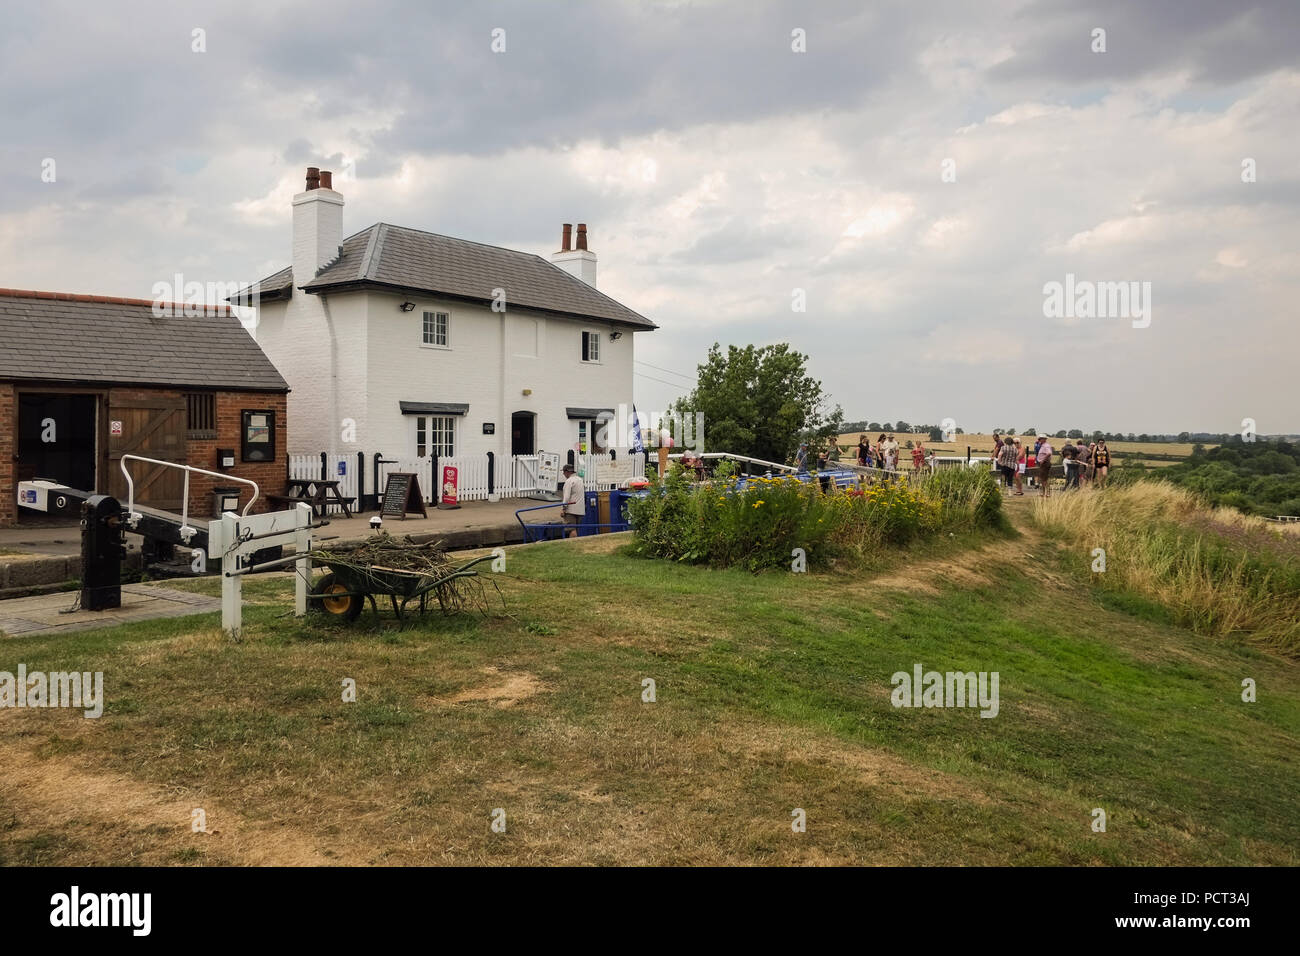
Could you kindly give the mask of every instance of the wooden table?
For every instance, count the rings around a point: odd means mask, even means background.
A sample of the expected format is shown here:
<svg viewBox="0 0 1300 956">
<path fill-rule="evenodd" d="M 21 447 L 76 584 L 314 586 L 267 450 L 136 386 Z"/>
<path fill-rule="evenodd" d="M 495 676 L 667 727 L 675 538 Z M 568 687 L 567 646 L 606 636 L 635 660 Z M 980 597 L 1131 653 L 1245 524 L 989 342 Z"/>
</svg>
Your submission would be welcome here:
<svg viewBox="0 0 1300 956">
<path fill-rule="evenodd" d="M 308 503 L 317 517 L 324 517 L 328 506 L 335 503 L 341 506 L 346 517 L 353 517 L 349 506 L 356 498 L 341 496 L 339 492 L 339 481 L 328 479 L 288 479 L 285 495 L 267 495 L 268 499 L 278 505 L 292 506 L 300 502 Z"/>
</svg>

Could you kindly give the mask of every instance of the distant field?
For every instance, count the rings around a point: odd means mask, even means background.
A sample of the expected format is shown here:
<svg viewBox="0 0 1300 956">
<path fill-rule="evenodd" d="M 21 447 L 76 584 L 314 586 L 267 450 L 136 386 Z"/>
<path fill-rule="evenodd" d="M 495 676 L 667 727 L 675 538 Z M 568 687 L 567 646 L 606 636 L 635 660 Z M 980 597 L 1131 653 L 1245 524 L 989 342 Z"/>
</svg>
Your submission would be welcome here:
<svg viewBox="0 0 1300 956">
<path fill-rule="evenodd" d="M 910 439 L 914 442 L 920 440 L 939 455 L 965 455 L 968 444 L 973 455 L 988 455 L 995 445 L 993 436 L 988 434 L 962 434 L 955 437 L 960 440 L 950 443 L 932 442 L 922 435 L 903 435 L 895 433 L 901 445 Z M 1136 453 L 1142 455 L 1171 455 L 1183 458 L 1190 456 L 1194 447 L 1194 443 L 1126 442 L 1108 442 L 1112 454 L 1117 456 L 1124 453 Z M 842 433 L 837 442 L 842 446 L 856 445 L 862 432 Z M 1159 467 L 1175 463 L 1167 460 L 1148 460 L 1144 462 L 1150 467 Z M 874 440 L 880 436 L 877 432 L 870 437 Z M 1064 440 L 1052 439 L 1057 444 L 1062 444 Z M 1203 444 L 1207 450 L 1215 445 Z"/>
</svg>

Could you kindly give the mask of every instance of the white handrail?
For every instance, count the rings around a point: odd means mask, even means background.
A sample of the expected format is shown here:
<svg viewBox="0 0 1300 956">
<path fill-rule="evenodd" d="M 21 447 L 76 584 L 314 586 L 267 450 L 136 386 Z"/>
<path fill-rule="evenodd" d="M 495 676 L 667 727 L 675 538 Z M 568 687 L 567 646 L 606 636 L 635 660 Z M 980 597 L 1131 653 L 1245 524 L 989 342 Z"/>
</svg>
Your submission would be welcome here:
<svg viewBox="0 0 1300 956">
<path fill-rule="evenodd" d="M 703 459 L 727 459 L 765 466 L 771 469 L 779 469 L 791 472 L 797 471 L 796 467 L 746 456 L 717 452 L 712 453 L 703 453 L 695 454 L 695 457 Z M 668 457 L 673 460 L 680 459 L 684 453 L 670 453 Z"/>
<path fill-rule="evenodd" d="M 260 488 L 257 483 L 251 480 L 207 470 L 192 466 L 152 459 L 130 454 L 122 454 L 119 466 L 128 484 L 128 523 L 133 529 L 143 516 L 134 510 L 134 481 L 126 466 L 127 459 L 163 466 L 183 469 L 185 473 L 182 506 L 182 525 L 180 531 L 183 540 L 187 540 L 197 531 L 188 525 L 188 501 L 189 473 L 193 472 L 253 486 L 253 495 L 241 514 L 246 517 L 251 507 L 260 495 Z"/>
</svg>

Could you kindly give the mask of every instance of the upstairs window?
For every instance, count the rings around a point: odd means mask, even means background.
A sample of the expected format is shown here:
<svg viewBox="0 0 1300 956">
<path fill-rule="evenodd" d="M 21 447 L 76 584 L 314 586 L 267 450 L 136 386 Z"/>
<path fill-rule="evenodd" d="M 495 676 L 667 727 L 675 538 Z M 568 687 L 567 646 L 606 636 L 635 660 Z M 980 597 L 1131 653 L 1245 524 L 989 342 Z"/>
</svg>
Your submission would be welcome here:
<svg viewBox="0 0 1300 956">
<path fill-rule="evenodd" d="M 449 314 L 445 312 L 425 311 L 423 315 L 422 328 L 422 344 L 429 346 L 449 348 Z"/>
<path fill-rule="evenodd" d="M 581 334 L 582 338 L 581 356 L 581 360 L 585 362 L 600 362 L 600 333 L 583 330 Z"/>
</svg>

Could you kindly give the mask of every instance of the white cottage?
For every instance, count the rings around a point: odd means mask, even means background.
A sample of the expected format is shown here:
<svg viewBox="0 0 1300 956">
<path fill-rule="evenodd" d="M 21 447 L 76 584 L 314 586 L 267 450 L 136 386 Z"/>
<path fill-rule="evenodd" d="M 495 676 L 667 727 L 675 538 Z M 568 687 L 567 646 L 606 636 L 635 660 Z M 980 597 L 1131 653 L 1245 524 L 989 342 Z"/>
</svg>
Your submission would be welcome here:
<svg viewBox="0 0 1300 956">
<path fill-rule="evenodd" d="M 471 455 L 491 451 L 504 455 L 575 449 L 598 451 L 599 420 L 632 403 L 634 336 L 657 325 L 596 289 L 596 254 L 587 248 L 586 225 L 579 224 L 574 244 L 570 225 L 563 225 L 562 248 L 547 261 L 536 255 L 379 222 L 344 239 L 342 194 L 333 189 L 331 173 L 309 168 L 305 191 L 293 197 L 292 264 L 230 300 L 258 306 L 256 341 L 288 382 L 289 454 L 364 451 L 404 457 Z"/>
</svg>

